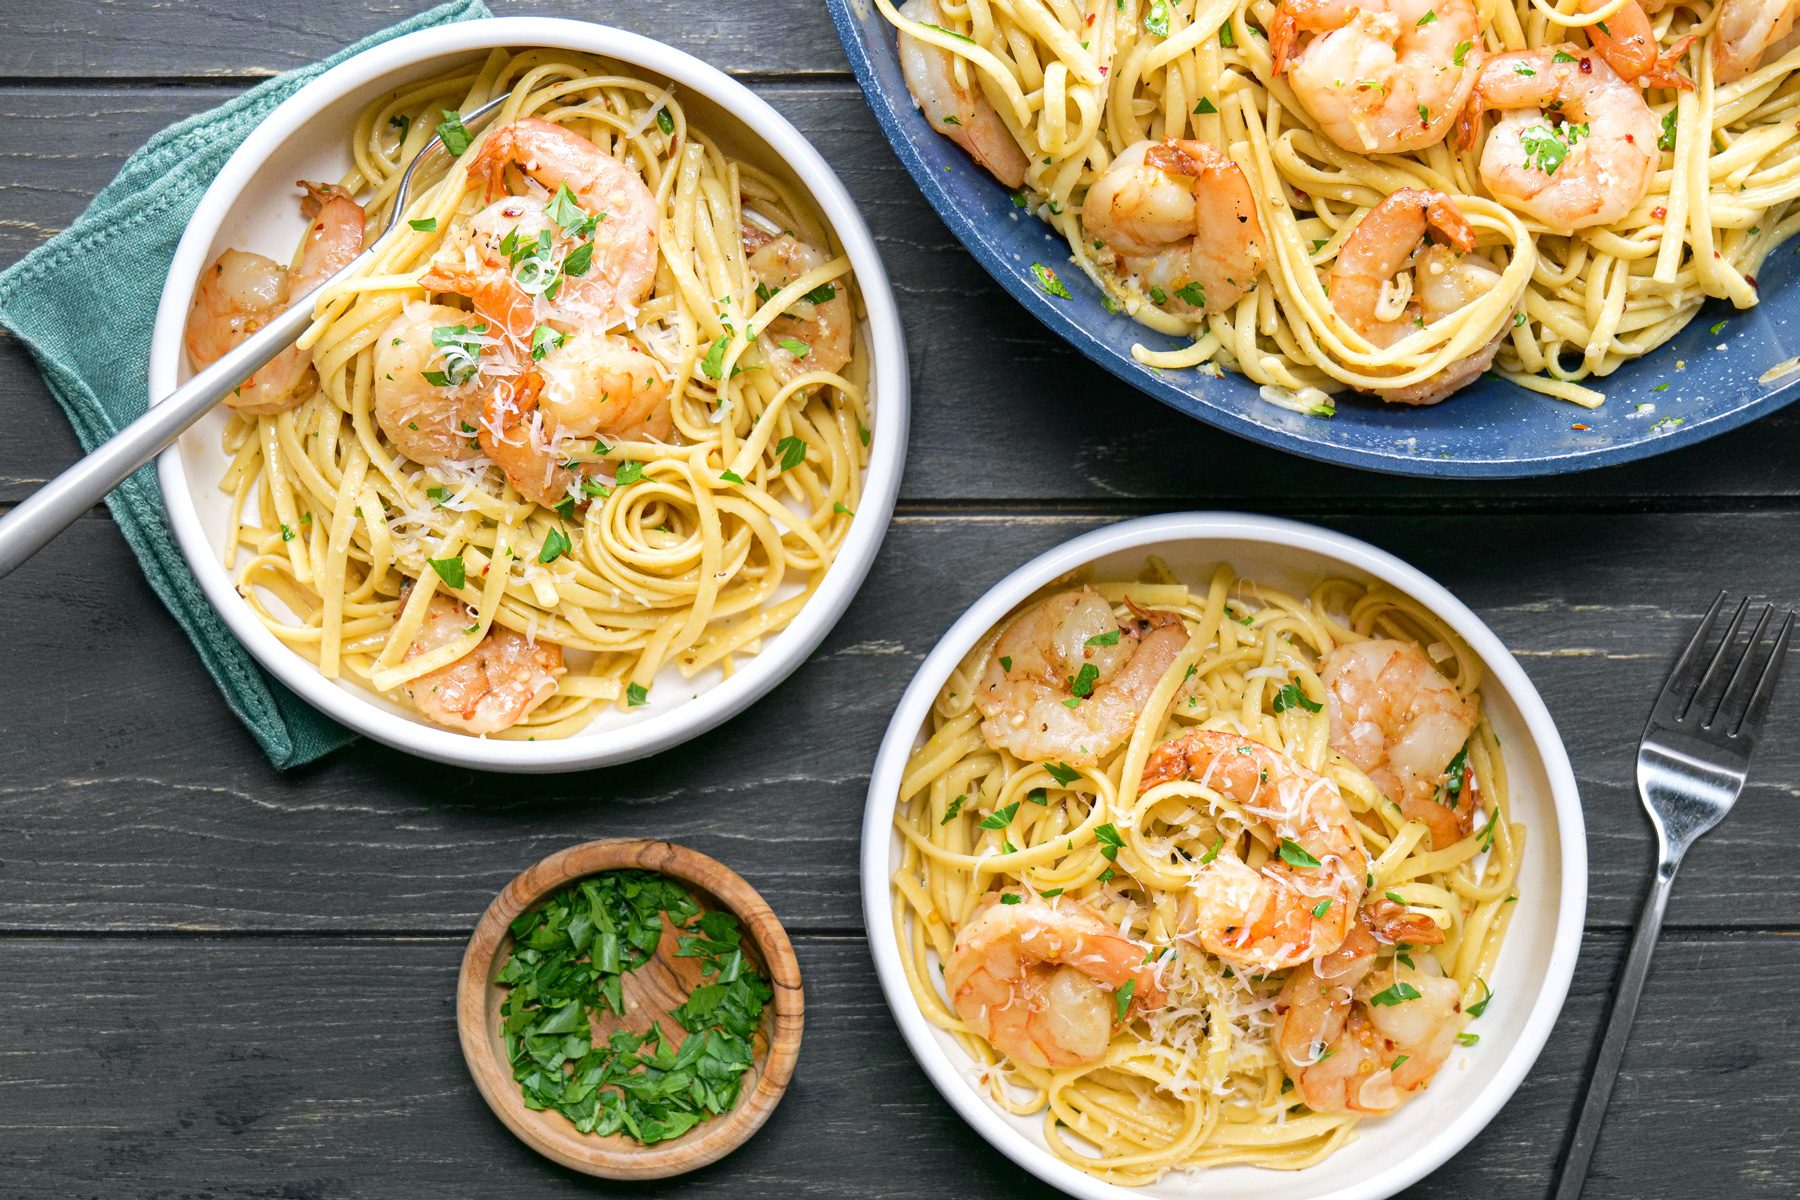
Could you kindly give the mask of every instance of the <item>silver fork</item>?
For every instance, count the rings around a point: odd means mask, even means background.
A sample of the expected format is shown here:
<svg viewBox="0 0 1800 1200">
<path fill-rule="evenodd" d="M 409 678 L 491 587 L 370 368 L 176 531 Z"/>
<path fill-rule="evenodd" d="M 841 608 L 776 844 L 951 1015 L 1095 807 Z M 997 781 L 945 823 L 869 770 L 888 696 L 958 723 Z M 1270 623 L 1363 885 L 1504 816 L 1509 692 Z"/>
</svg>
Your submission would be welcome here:
<svg viewBox="0 0 1800 1200">
<path fill-rule="evenodd" d="M 1639 793 L 1658 836 L 1658 866 L 1625 961 L 1581 1111 L 1562 1164 L 1553 1200 L 1576 1200 L 1580 1196 L 1631 1029 L 1661 927 L 1674 876 L 1689 846 L 1724 819 L 1743 789 L 1752 752 L 1792 637 L 1797 614 L 1790 610 L 1770 646 L 1763 639 L 1776 610 L 1765 605 L 1727 678 L 1725 672 L 1748 609 L 1748 599 L 1741 601 L 1711 658 L 1704 654 L 1726 596 L 1721 591 L 1681 655 L 1657 699 L 1639 746 L 1636 774 Z"/>
<path fill-rule="evenodd" d="M 160 401 L 80 461 L 58 475 L 0 519 L 0 578 L 15 569 L 212 409 L 235 388 L 295 341 L 313 321 L 314 304 L 299 296 L 284 312 Z M 396 193 L 386 227 L 350 262 L 319 285 L 320 289 L 365 267 L 381 241 L 395 229 L 410 200 L 414 177 L 421 167 L 446 152 L 441 136 L 434 135 L 410 163 Z M 509 98 L 505 94 L 460 117 L 464 127 L 473 133 Z"/>
</svg>

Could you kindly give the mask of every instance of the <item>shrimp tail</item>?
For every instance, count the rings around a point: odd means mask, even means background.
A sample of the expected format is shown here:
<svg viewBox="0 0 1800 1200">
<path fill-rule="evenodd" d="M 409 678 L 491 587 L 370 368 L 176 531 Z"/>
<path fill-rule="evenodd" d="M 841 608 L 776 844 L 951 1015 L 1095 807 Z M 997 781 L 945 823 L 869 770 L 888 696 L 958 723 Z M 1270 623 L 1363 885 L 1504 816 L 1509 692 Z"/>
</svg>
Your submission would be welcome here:
<svg viewBox="0 0 1800 1200">
<path fill-rule="evenodd" d="M 1679 70 L 1678 64 L 1693 42 L 1697 40 L 1699 34 L 1688 34 L 1657 59 L 1655 66 L 1640 78 L 1640 82 L 1649 87 L 1693 91 L 1696 85 L 1693 80 Z"/>
<path fill-rule="evenodd" d="M 1272 73 L 1276 78 L 1283 74 L 1295 48 L 1300 30 L 1293 8 L 1289 3 L 1282 3 L 1276 10 L 1269 30 L 1270 46 L 1273 61 Z"/>
<path fill-rule="evenodd" d="M 1429 226 L 1442 242 L 1463 253 L 1468 253 L 1475 248 L 1474 230 L 1462 212 L 1445 192 L 1432 190 L 1419 193 L 1418 198 L 1423 205 Z"/>
<path fill-rule="evenodd" d="M 1435 945 L 1444 943 L 1444 933 L 1428 914 L 1411 911 L 1405 906 L 1383 897 L 1363 905 L 1359 918 L 1380 942 L 1386 944 Z"/>
</svg>

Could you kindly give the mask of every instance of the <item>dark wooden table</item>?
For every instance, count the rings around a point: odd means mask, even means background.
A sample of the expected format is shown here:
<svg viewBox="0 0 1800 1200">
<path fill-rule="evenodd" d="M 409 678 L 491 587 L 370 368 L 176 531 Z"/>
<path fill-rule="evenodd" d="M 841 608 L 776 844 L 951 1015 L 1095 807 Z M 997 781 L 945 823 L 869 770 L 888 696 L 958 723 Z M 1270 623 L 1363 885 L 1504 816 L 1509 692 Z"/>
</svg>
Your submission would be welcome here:
<svg viewBox="0 0 1800 1200">
<path fill-rule="evenodd" d="M 989 281 L 933 216 L 881 139 L 815 0 L 746 5 L 548 1 L 495 9 L 611 19 L 739 72 L 816 142 L 862 204 L 891 268 L 913 353 L 914 429 L 900 512 L 864 591 L 816 656 L 752 711 L 680 751 L 623 768 L 552 778 L 481 776 L 358 744 L 308 769 L 277 775 L 229 712 L 101 510 L 0 586 L 0 1197 L 401 1197 L 589 1195 L 619 1190 L 552 1167 L 516 1144 L 475 1095 L 457 1052 L 451 1004 L 456 965 L 474 919 L 511 874 L 555 848 L 602 835 L 666 836 L 724 859 L 762 890 L 794 932 L 811 1004 L 804 1048 L 791 1094 L 760 1137 L 721 1164 L 640 1195 L 911 1197 L 1049 1195 L 963 1127 L 908 1056 L 876 988 L 860 916 L 856 862 L 864 787 L 880 734 L 907 679 L 948 622 L 1011 566 L 1076 533 L 1132 514 L 1229 507 L 1312 519 L 1375 541 L 1447 583 L 1513 647 L 1560 723 L 1583 788 L 1593 863 L 1588 928 L 1571 998 L 1538 1067 L 1483 1136 L 1409 1196 L 1541 1197 L 1563 1141 L 1653 850 L 1630 778 L 1636 736 L 1670 659 L 1717 587 L 1800 599 L 1800 406 L 1702 446 L 1634 466 L 1524 483 L 1433 484 L 1330 469 L 1235 441 L 1132 393 L 1053 340 Z M 1790 678 L 1739 811 L 1689 855 L 1587 1193 L 1596 1200 L 1670 1196 L 1790 1198 L 1800 1193 L 1800 849 L 1800 679 Z M 11 262 L 68 222 L 152 131 L 404 16 L 416 0 L 314 0 L 302 5 L 208 0 L 3 0 L 0 25 L 0 262 Z M 77 446 L 20 346 L 0 335 L 0 506 L 14 502 L 74 458 Z M 1502 980 L 1499 1005 L 1531 984 Z"/>
</svg>

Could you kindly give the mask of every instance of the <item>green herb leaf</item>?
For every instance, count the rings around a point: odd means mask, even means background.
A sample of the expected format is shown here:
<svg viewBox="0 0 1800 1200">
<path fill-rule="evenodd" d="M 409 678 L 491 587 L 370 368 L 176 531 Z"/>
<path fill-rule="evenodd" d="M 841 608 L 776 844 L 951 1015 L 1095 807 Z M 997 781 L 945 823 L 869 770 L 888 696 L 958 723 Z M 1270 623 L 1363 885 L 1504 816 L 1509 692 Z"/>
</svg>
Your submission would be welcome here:
<svg viewBox="0 0 1800 1200">
<path fill-rule="evenodd" d="M 622 487 L 636 483 L 643 478 L 645 464 L 632 460 L 626 460 L 619 463 L 615 470 L 615 486 Z"/>
<path fill-rule="evenodd" d="M 409 220 L 408 224 L 413 230 L 421 232 L 435 232 L 439 226 L 435 217 L 421 219 Z"/>
<path fill-rule="evenodd" d="M 1320 861 L 1293 840 L 1284 838 L 1280 844 L 1278 853 L 1281 859 L 1293 866 L 1307 869 L 1316 868 L 1321 865 Z"/>
<path fill-rule="evenodd" d="M 674 119 L 666 107 L 658 108 L 656 116 L 656 122 L 659 129 L 666 135 L 673 135 L 675 128 Z"/>
<path fill-rule="evenodd" d="M 986 830 L 998 830 L 1006 827 L 1016 814 L 1020 804 L 1016 801 L 995 811 L 978 823 L 978 828 Z"/>
<path fill-rule="evenodd" d="M 1461 1045 L 1466 1047 L 1475 1045 L 1479 1043 L 1480 1039 L 1480 1035 L 1464 1032 L 1460 1032 L 1455 1035 L 1455 1040 Z"/>
<path fill-rule="evenodd" d="M 720 478 L 722 481 L 740 485 L 744 483 L 744 479 L 734 471 L 726 470 L 721 473 Z"/>
<path fill-rule="evenodd" d="M 1136 980 L 1132 978 L 1127 980 L 1123 986 L 1115 993 L 1115 1006 L 1116 1020 L 1123 1021 L 1130 1005 L 1135 988 Z"/>
<path fill-rule="evenodd" d="M 1091 663 L 1083 663 L 1078 672 L 1071 680 L 1071 693 L 1078 698 L 1086 698 L 1092 694 L 1093 689 L 1099 678 L 1099 672 L 1098 667 Z"/>
<path fill-rule="evenodd" d="M 435 132 L 441 139 L 446 150 L 453 156 L 459 156 L 467 150 L 473 139 L 463 123 L 459 113 L 453 110 L 441 110 L 441 119 Z"/>
<path fill-rule="evenodd" d="M 1416 27 L 1423 27 L 1433 23 L 1438 19 L 1435 10 L 1428 10 L 1425 14 L 1416 21 Z"/>
<path fill-rule="evenodd" d="M 530 344 L 530 355 L 533 360 L 542 360 L 550 351 L 564 344 L 567 335 L 547 326 L 540 325 L 534 328 Z"/>
<path fill-rule="evenodd" d="M 1059 785 L 1066 786 L 1073 782 L 1080 777 L 1080 771 L 1062 762 L 1044 764 L 1045 769 Z M 1010 667 L 1003 659 L 1003 667 L 1010 671 Z"/>
<path fill-rule="evenodd" d="M 441 559 L 427 559 L 428 564 L 448 587 L 459 591 L 465 586 L 466 580 L 465 564 L 463 558 L 459 555 L 454 557 Z"/>
<path fill-rule="evenodd" d="M 1121 836 L 1111 822 L 1098 826 L 1095 831 L 1096 839 L 1100 844 L 1102 856 L 1109 861 L 1115 861 L 1119 850 L 1123 845 Z"/>
<path fill-rule="evenodd" d="M 1463 41 L 1456 44 L 1453 53 L 1453 65 L 1460 68 L 1466 66 L 1466 56 L 1473 47 L 1471 42 Z"/>
<path fill-rule="evenodd" d="M 777 344 L 782 348 L 797 358 L 807 357 L 810 353 L 810 347 L 808 343 L 794 338 L 781 338 Z"/>
<path fill-rule="evenodd" d="M 1000 896 L 1000 903 L 1008 905 L 1016 905 L 1023 902 L 1023 896 L 1018 893 L 1010 892 L 1003 892 Z"/>
<path fill-rule="evenodd" d="M 1329 897 L 1320 901 L 1312 910 L 1313 917 L 1318 918 L 1322 918 L 1330 908 L 1332 902 Z"/>
<path fill-rule="evenodd" d="M 572 544 L 565 532 L 559 528 L 553 528 L 549 532 L 537 557 L 537 562 L 541 564 L 551 563 L 569 551 Z"/>
<path fill-rule="evenodd" d="M 785 472 L 799 466 L 805 459 L 807 447 L 803 440 L 795 436 L 789 436 L 781 439 L 776 446 L 779 464 L 778 471 Z"/>
<path fill-rule="evenodd" d="M 1663 150 L 1674 150 L 1677 142 L 1677 123 L 1678 111 L 1673 106 L 1661 119 L 1661 134 L 1658 140 L 1658 147 Z"/>
<path fill-rule="evenodd" d="M 1152 0 L 1146 10 L 1142 23 L 1145 31 L 1158 38 L 1166 38 L 1170 31 L 1170 12 L 1168 0 Z"/>
<path fill-rule="evenodd" d="M 1053 269 L 1041 263 L 1033 263 L 1030 268 L 1040 288 L 1050 296 L 1062 299 L 1073 299 L 1072 295 Z"/>
<path fill-rule="evenodd" d="M 635 707 L 644 705 L 648 701 L 649 688 L 635 682 L 628 685 L 626 691 L 628 707 Z"/>
<path fill-rule="evenodd" d="M 1476 976 L 1476 982 L 1480 984 L 1484 994 L 1482 999 L 1477 1003 L 1469 1006 L 1467 1012 L 1471 1018 L 1477 1018 L 1483 1015 L 1493 997 L 1493 991 L 1482 977 Z"/>
<path fill-rule="evenodd" d="M 590 242 L 578 246 L 565 257 L 561 266 L 562 274 L 569 277 L 582 277 L 590 269 L 594 250 L 594 245 Z"/>
<path fill-rule="evenodd" d="M 1192 110 L 1194 115 L 1203 115 L 1216 114 L 1218 110 L 1211 100 L 1203 96 L 1196 107 Z"/>
<path fill-rule="evenodd" d="M 939 824 L 946 824 L 958 815 L 968 798 L 967 794 L 960 794 L 952 800 Z"/>
<path fill-rule="evenodd" d="M 1031 802 L 1040 806 L 1047 806 L 1048 802 L 1047 788 L 1042 787 L 1038 787 L 1029 790 L 1027 794 L 1027 799 Z"/>
<path fill-rule="evenodd" d="M 1176 296 L 1185 303 L 1196 308 L 1204 308 L 1207 304 L 1204 290 L 1198 282 L 1190 281 L 1176 290 Z"/>
<path fill-rule="evenodd" d="M 1198 861 L 1203 866 L 1209 864 L 1215 860 L 1225 843 L 1225 838 L 1221 835 Z"/>
<path fill-rule="evenodd" d="M 1385 898 L 1394 903 L 1404 906 L 1408 904 L 1404 897 L 1393 891 L 1390 890 L 1385 892 Z"/>
<path fill-rule="evenodd" d="M 1403 1002 L 1420 998 L 1421 994 L 1416 988 L 1406 982 L 1397 982 L 1390 987 L 1369 997 L 1368 1004 L 1372 1006 L 1393 1006 Z"/>
<path fill-rule="evenodd" d="M 702 373 L 709 378 L 717 380 L 723 376 L 723 358 L 731 340 L 730 333 L 720 336 L 711 346 L 703 358 L 700 365 Z"/>
<path fill-rule="evenodd" d="M 1315 713 L 1322 711 L 1322 704 L 1312 700 L 1298 683 L 1287 683 L 1279 689 L 1272 704 L 1273 711 L 1278 714 L 1291 708 L 1300 708 Z"/>
</svg>

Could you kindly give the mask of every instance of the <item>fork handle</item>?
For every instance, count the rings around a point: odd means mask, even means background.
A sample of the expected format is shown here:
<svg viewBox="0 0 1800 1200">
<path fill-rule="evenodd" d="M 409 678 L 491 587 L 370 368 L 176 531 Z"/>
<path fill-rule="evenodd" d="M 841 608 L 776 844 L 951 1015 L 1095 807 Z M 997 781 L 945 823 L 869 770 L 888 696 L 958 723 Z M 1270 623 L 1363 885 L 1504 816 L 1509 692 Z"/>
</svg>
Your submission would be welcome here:
<svg viewBox="0 0 1800 1200">
<path fill-rule="evenodd" d="M 1579 1200 L 1630 1035 L 1663 920 L 1673 880 L 1682 858 L 1677 854 L 1665 856 L 1659 862 L 1656 877 L 1646 898 L 1617 986 L 1579 1117 L 1562 1162 L 1553 1200 Z"/>
</svg>

